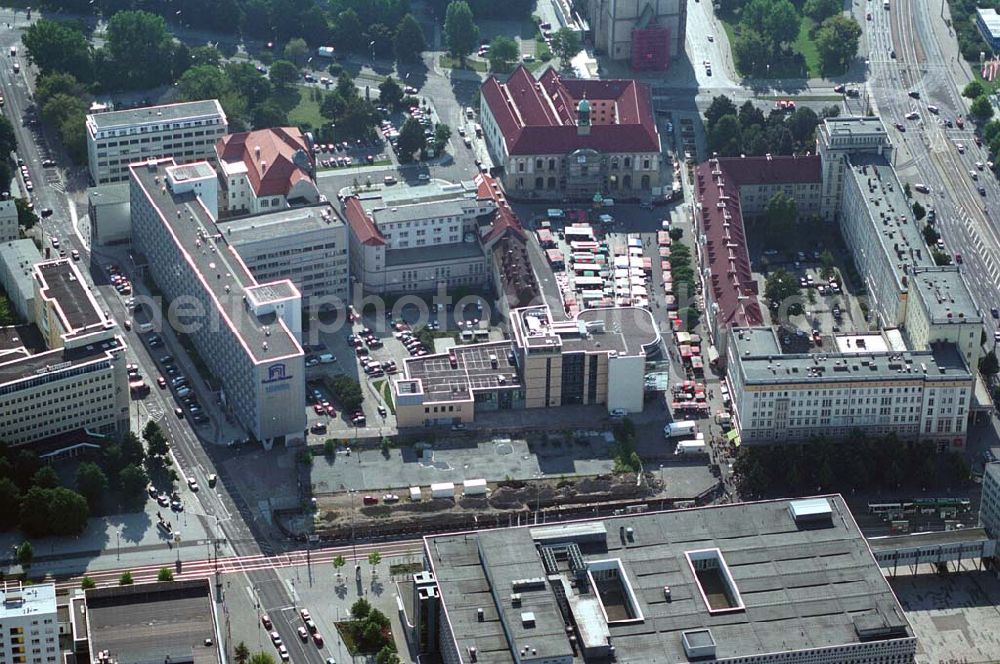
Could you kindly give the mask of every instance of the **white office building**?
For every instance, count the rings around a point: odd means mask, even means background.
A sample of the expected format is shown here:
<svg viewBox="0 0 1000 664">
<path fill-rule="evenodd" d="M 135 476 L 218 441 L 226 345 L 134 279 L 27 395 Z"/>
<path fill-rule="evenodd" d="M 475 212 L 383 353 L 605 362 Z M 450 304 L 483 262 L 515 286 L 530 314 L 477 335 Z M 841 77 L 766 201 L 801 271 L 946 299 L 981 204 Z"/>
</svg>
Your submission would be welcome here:
<svg viewBox="0 0 1000 664">
<path fill-rule="evenodd" d="M 475 182 L 452 183 L 435 180 L 412 186 L 401 183 L 352 192 L 348 189 L 343 197 L 343 213 L 349 225 L 351 249 L 352 278 L 368 293 L 387 294 L 431 292 L 441 285 L 449 287 L 485 287 L 491 280 L 488 256 L 480 237 L 491 228 L 491 218 L 496 206 L 491 184 L 480 178 Z"/>
<path fill-rule="evenodd" d="M 216 142 L 227 133 L 228 121 L 220 103 L 214 99 L 91 114 L 86 119 L 89 170 L 94 184 L 129 181 L 129 164 L 139 161 L 171 157 L 178 163 L 214 159 Z"/>
<path fill-rule="evenodd" d="M 986 463 L 983 475 L 979 519 L 980 524 L 993 539 L 1000 539 L 1000 460 Z"/>
<path fill-rule="evenodd" d="M 0 660 L 8 664 L 54 664 L 62 660 L 59 650 L 59 630 L 55 586 L 51 583 L 23 586 L 19 581 L 5 581 L 0 592 Z"/>
<path fill-rule="evenodd" d="M 333 307 L 343 308 L 349 297 L 349 243 L 347 227 L 339 212 L 327 202 L 319 205 L 293 208 L 223 222 L 218 225 L 229 244 L 234 247 L 255 277 L 261 283 L 286 279 L 290 279 L 302 293 L 306 306 Z"/>
<path fill-rule="evenodd" d="M 215 173 L 205 161 L 179 166 L 171 158 L 134 164 L 131 168 L 131 202 L 133 249 L 142 256 L 154 281 L 169 301 L 183 296 L 197 302 L 201 312 L 185 329 L 211 373 L 220 381 L 223 406 L 244 426 L 248 433 L 269 448 L 274 442 L 301 442 L 306 427 L 304 353 L 300 344 L 302 316 L 301 293 L 289 279 L 260 284 L 216 224 L 213 206 L 217 205 L 217 186 L 209 187 L 207 181 L 215 182 Z"/>
<path fill-rule="evenodd" d="M 18 317 L 25 322 L 32 322 L 35 314 L 34 306 L 35 284 L 33 277 L 34 266 L 44 260 L 31 238 L 0 243 L 0 283 Z"/>
<path fill-rule="evenodd" d="M 122 433 L 129 428 L 129 398 L 123 339 L 118 336 L 113 322 L 104 315 L 75 265 L 66 258 L 37 264 L 32 271 L 34 286 L 34 311 L 32 319 L 41 334 L 42 348 L 29 348 L 23 335 L 3 335 L 0 363 L 0 439 L 12 445 L 39 443 L 39 452 L 67 452 L 77 440 L 93 434 L 104 435 Z M 66 443 L 49 450 L 48 442 L 58 440 Z"/>
<path fill-rule="evenodd" d="M 820 353 L 785 354 L 773 328 L 734 328 L 729 337 L 727 352 L 727 382 L 730 390 L 734 422 L 744 444 L 805 442 L 814 437 L 843 438 L 856 428 L 874 436 L 897 434 L 901 439 L 930 441 L 944 448 L 964 448 L 968 416 L 973 397 L 973 376 L 959 349 L 951 343 L 936 343 L 926 350 L 902 350 L 884 334 L 843 335 L 835 338 L 836 350 Z"/>
<path fill-rule="evenodd" d="M 882 156 L 888 164 L 893 164 L 895 152 L 884 125 L 879 117 L 838 117 L 825 119 L 817 128 L 817 152 L 822 162 L 822 201 L 823 217 L 828 220 L 843 219 L 844 216 L 840 208 L 844 185 L 849 167 L 847 163 L 849 155 Z"/>
<path fill-rule="evenodd" d="M 128 182 L 117 182 L 87 189 L 88 214 L 90 231 L 91 246 L 100 246 L 127 243 L 131 238 L 131 223 L 129 207 L 130 188 Z"/>
</svg>

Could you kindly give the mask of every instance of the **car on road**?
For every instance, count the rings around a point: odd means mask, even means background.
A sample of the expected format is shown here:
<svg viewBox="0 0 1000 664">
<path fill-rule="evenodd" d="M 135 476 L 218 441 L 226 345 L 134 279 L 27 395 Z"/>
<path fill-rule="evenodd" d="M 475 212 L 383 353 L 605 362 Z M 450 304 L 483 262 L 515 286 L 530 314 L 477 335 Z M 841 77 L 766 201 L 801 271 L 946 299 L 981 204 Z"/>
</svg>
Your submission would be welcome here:
<svg viewBox="0 0 1000 664">
<path fill-rule="evenodd" d="M 905 132 L 906 130 L 906 126 L 901 123 L 895 123 L 895 125 L 894 125 L 897 130 L 901 132 Z"/>
<path fill-rule="evenodd" d="M 194 477 L 187 477 L 186 480 L 187 484 L 191 490 L 195 492 L 199 490 L 199 485 Z"/>
<path fill-rule="evenodd" d="M 304 609 L 300 609 L 300 614 L 301 618 L 305 621 L 310 619 L 311 618 L 311 614 L 310 613 L 307 609 L 303 608 Z"/>
<path fill-rule="evenodd" d="M 303 626 L 299 626 L 297 629 L 298 637 L 304 642 L 308 641 L 309 637 L 308 630 Z"/>
<path fill-rule="evenodd" d="M 166 379 L 162 376 L 158 376 L 160 377 L 157 377 L 156 381 L 160 389 L 165 389 L 167 384 Z"/>
<path fill-rule="evenodd" d="M 919 115 L 916 111 L 912 111 L 907 114 L 906 114 L 905 118 L 909 120 L 914 120 L 918 119 Z"/>
<path fill-rule="evenodd" d="M 272 630 L 272 621 L 266 613 L 261 616 L 261 622 L 264 628 L 268 630 Z"/>
<path fill-rule="evenodd" d="M 202 413 L 198 413 L 193 415 L 192 420 L 197 424 L 201 425 L 205 424 L 209 422 L 209 418 Z"/>
<path fill-rule="evenodd" d="M 627 416 L 627 412 L 624 409 L 618 408 L 612 409 L 609 413 L 610 417 L 614 419 L 621 419 Z"/>
<path fill-rule="evenodd" d="M 960 143 L 956 143 L 956 147 L 960 154 L 964 154 L 966 149 L 964 144 Z"/>
<path fill-rule="evenodd" d="M 278 646 L 278 650 L 279 656 L 282 661 L 289 661 L 290 657 L 287 649 L 285 645 L 282 644 Z"/>
<path fill-rule="evenodd" d="M 365 495 L 363 498 L 363 505 L 374 505 L 378 504 L 378 498 L 374 496 L 370 495 Z"/>
<path fill-rule="evenodd" d="M 1000 310 L 996 307 L 992 307 L 991 310 L 991 314 L 994 319 L 1000 319 Z"/>
<path fill-rule="evenodd" d="M 986 195 L 986 191 L 984 187 L 980 186 L 978 188 L 978 192 L 981 196 L 985 197 Z"/>
<path fill-rule="evenodd" d="M 180 512 L 183 511 L 183 505 L 182 501 L 178 498 L 171 501 L 171 509 L 176 512 Z"/>
<path fill-rule="evenodd" d="M 314 642 L 317 647 L 323 647 L 324 643 L 322 635 L 318 632 L 314 632 L 312 636 Z"/>
<path fill-rule="evenodd" d="M 939 114 L 939 109 L 937 106 L 933 105 L 927 105 L 927 110 L 933 114 Z"/>
<path fill-rule="evenodd" d="M 42 218 L 46 218 L 52 216 L 54 211 L 50 208 L 42 208 L 40 211 L 40 215 Z"/>
<path fill-rule="evenodd" d="M 179 419 L 183 419 L 184 415 L 184 412 L 182 408 L 178 407 L 177 406 L 174 410 L 175 414 Z"/>
<path fill-rule="evenodd" d="M 270 638 L 275 645 L 282 645 L 282 640 L 280 634 L 275 630 L 270 631 Z"/>
<path fill-rule="evenodd" d="M 165 494 L 159 494 L 157 497 L 157 502 L 160 506 L 164 507 L 168 507 L 170 504 L 170 498 Z"/>
<path fill-rule="evenodd" d="M 213 473 L 208 476 L 208 484 L 210 488 L 214 488 L 216 486 L 217 482 L 217 475 Z"/>
</svg>

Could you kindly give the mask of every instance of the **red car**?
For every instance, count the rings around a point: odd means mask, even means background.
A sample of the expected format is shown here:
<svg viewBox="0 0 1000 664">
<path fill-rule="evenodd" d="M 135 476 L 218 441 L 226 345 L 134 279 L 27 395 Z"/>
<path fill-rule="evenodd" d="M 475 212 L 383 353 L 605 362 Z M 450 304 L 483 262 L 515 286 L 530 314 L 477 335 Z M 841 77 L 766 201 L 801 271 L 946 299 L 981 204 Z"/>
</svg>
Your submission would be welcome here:
<svg viewBox="0 0 1000 664">
<path fill-rule="evenodd" d="M 261 616 L 261 622 L 265 629 L 271 630 L 272 626 L 272 623 L 268 615 L 265 614 Z"/>
<path fill-rule="evenodd" d="M 322 404 L 318 403 L 314 405 L 314 410 L 316 414 L 321 415 L 325 413 L 324 408 Z"/>
<path fill-rule="evenodd" d="M 317 647 L 322 647 L 324 644 L 323 638 L 320 633 L 316 632 L 312 636 L 314 642 Z"/>
<path fill-rule="evenodd" d="M 336 417 L 336 412 L 335 408 L 331 405 L 327 405 L 325 409 L 326 414 L 330 417 Z"/>
<path fill-rule="evenodd" d="M 160 389 L 165 389 L 166 387 L 166 380 L 163 376 L 159 376 L 157 379 L 157 383 Z"/>
<path fill-rule="evenodd" d="M 374 505 L 378 503 L 378 498 L 374 496 L 370 495 L 365 495 L 363 498 L 363 505 Z"/>
</svg>

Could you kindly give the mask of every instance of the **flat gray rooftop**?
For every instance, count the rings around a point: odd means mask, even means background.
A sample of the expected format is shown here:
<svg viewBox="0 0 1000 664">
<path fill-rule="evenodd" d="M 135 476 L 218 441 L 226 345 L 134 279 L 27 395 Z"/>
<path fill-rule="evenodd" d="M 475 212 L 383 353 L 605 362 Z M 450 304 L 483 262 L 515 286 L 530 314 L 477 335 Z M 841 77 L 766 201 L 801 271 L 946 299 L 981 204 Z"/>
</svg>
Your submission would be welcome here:
<svg viewBox="0 0 1000 664">
<path fill-rule="evenodd" d="M 707 628 L 717 645 L 716 659 L 747 657 L 768 653 L 861 643 L 860 630 L 880 630 L 880 638 L 912 638 L 912 631 L 841 496 L 827 496 L 833 511 L 832 521 L 798 526 L 790 516 L 787 499 L 605 518 L 606 532 L 599 538 L 589 531 L 578 535 L 568 532 L 560 546 L 576 544 L 585 569 L 595 576 L 594 566 L 617 559 L 642 617 L 637 620 L 610 619 L 606 624 L 619 662 L 688 662 L 682 643 L 683 631 Z M 425 537 L 425 546 L 460 653 L 476 646 L 482 662 L 515 662 L 513 651 L 528 645 L 540 657 L 570 653 L 566 625 L 551 585 L 570 575 L 561 567 L 554 575 L 537 548 L 531 527 Z M 746 608 L 724 613 L 709 613 L 685 553 L 718 548 Z M 588 582 L 579 582 L 568 592 L 578 599 L 597 596 L 606 612 L 608 600 L 621 601 L 601 591 L 593 592 Z M 523 624 L 520 613 L 533 612 L 534 626 Z M 509 597 L 517 586 L 522 605 L 516 608 Z M 484 622 L 477 621 L 477 608 L 484 609 Z M 670 588 L 670 601 L 665 598 L 664 587 Z M 631 528 L 632 541 L 624 534 Z"/>
<path fill-rule="evenodd" d="M 510 364 L 508 357 L 513 351 L 513 345 L 507 341 L 480 344 L 457 345 L 449 349 L 449 353 L 405 359 L 405 377 L 421 380 L 426 402 L 442 402 L 469 399 L 475 390 L 519 387 L 517 367 Z M 456 366 L 452 368 L 450 358 L 453 354 L 456 359 Z M 496 356 L 497 368 L 493 368 L 491 356 Z"/>
<path fill-rule="evenodd" d="M 88 202 L 94 206 L 130 203 L 130 187 L 128 182 L 121 182 L 95 186 L 87 189 Z"/>
<path fill-rule="evenodd" d="M 948 531 L 937 531 L 890 536 L 869 538 L 868 542 L 873 552 L 877 554 L 882 551 L 889 551 L 922 547 L 931 547 L 966 542 L 977 542 L 990 539 L 986 532 L 983 528 L 964 528 Z"/>
<path fill-rule="evenodd" d="M 848 157 L 850 175 L 856 179 L 859 188 L 866 201 L 869 214 L 883 253 L 891 265 L 899 288 L 903 289 L 902 278 L 915 267 L 931 267 L 935 265 L 913 213 L 904 196 L 902 187 L 893 168 L 884 157 L 868 154 L 853 154 Z"/>
<path fill-rule="evenodd" d="M 464 260 L 480 258 L 484 256 L 483 250 L 478 242 L 461 242 L 457 243 L 434 245 L 401 249 L 390 249 L 385 252 L 385 259 L 386 267 L 398 267 L 436 262 Z"/>
<path fill-rule="evenodd" d="M 344 225 L 344 221 L 339 212 L 328 203 L 313 206 L 293 208 L 231 220 L 220 220 L 217 226 L 225 233 L 228 242 L 236 247 L 249 243 L 270 241 L 283 238 L 291 234 L 315 231 Z"/>
<path fill-rule="evenodd" d="M 928 312 L 932 322 L 945 324 L 949 323 L 981 323 L 982 319 L 966 283 L 957 266 L 918 268 L 912 272 L 909 291 L 920 298 Z"/>
<path fill-rule="evenodd" d="M 121 587 L 87 591 L 87 612 L 90 629 L 90 641 L 93 651 L 109 650 L 113 661 L 119 664 L 148 664 L 152 662 L 189 661 L 193 657 L 195 664 L 203 664 L 219 662 L 216 646 L 205 646 L 206 638 L 216 642 L 215 622 L 212 610 L 209 584 L 205 581 L 146 584 L 126 587 L 134 592 L 120 592 Z"/>
<path fill-rule="evenodd" d="M 69 259 L 61 259 L 48 262 L 40 263 L 36 267 L 44 279 L 43 295 L 56 300 L 70 329 L 66 332 L 83 330 L 90 327 L 103 325 L 105 319 L 102 311 L 97 307 L 86 286 L 77 276 Z"/>
<path fill-rule="evenodd" d="M 40 377 L 44 374 L 54 374 L 106 358 L 111 353 L 125 348 L 119 337 L 111 337 L 102 341 L 84 346 L 51 350 L 29 355 L 18 353 L 0 356 L 0 385 L 5 385 L 21 379 Z"/>
<path fill-rule="evenodd" d="M 225 120 L 225 116 L 218 101 L 213 99 L 164 105 L 105 112 L 88 115 L 88 120 L 98 130 L 102 130 L 139 125 L 154 124 L 219 115 Z"/>
<path fill-rule="evenodd" d="M 783 352 L 779 343 L 776 331 L 770 327 L 757 327 L 755 328 L 734 328 L 732 334 L 738 342 L 739 352 L 741 357 L 745 355 L 754 356 L 779 355 Z"/>
<path fill-rule="evenodd" d="M 614 351 L 619 355 L 646 355 L 654 350 L 660 339 L 660 335 L 651 313 L 647 310 L 636 307 L 619 307 L 588 309 L 580 312 L 575 319 L 567 320 L 559 313 L 555 318 L 548 306 L 536 306 L 513 311 L 511 317 L 511 323 L 520 342 L 530 349 L 550 347 L 560 341 L 565 352 L 599 352 Z"/>
<path fill-rule="evenodd" d="M 160 212 L 161 221 L 167 228 L 203 287 L 218 304 L 220 314 L 243 340 L 255 362 L 264 362 L 302 352 L 297 342 L 285 326 L 277 323 L 274 316 L 257 317 L 244 306 L 244 296 L 249 288 L 259 285 L 196 195 L 192 192 L 176 193 L 168 187 L 162 192 L 168 168 L 173 165 L 172 160 L 155 162 L 141 162 L 130 166 L 134 179 Z"/>
<path fill-rule="evenodd" d="M 965 381 L 971 380 L 971 375 L 960 352 L 952 343 L 937 343 L 930 350 L 895 352 L 823 353 L 784 354 L 771 352 L 769 344 L 761 342 L 767 336 L 756 330 L 739 329 L 734 331 L 732 339 L 738 353 L 747 384 L 784 384 L 797 382 L 815 384 L 828 382 L 885 380 L 911 381 L 925 376 L 929 379 Z"/>
</svg>

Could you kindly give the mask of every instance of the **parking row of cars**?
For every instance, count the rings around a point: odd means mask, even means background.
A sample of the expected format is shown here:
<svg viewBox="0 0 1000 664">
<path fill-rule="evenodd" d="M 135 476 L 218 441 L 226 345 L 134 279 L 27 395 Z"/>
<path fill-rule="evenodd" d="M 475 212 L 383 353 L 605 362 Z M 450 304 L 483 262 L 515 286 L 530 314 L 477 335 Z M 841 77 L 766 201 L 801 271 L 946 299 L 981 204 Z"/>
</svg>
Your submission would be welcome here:
<svg viewBox="0 0 1000 664">
<path fill-rule="evenodd" d="M 185 417 L 185 413 L 189 414 L 193 422 L 199 425 L 207 424 L 209 420 L 198 400 L 189 381 L 180 371 L 171 355 L 163 355 L 158 360 L 166 376 L 162 375 L 157 378 L 157 384 L 161 390 L 165 390 L 169 387 L 174 393 L 176 400 L 181 404 L 174 408 L 175 415 L 179 418 Z M 160 339 L 155 333 L 147 336 L 147 343 L 152 347 L 150 337 Z"/>
<path fill-rule="evenodd" d="M 299 613 L 303 624 L 297 627 L 297 633 L 301 641 L 305 643 L 311 639 L 318 649 L 324 646 L 324 639 L 308 610 L 303 608 Z M 267 614 L 261 616 L 261 625 L 268 630 L 270 638 L 277 650 L 282 661 L 290 661 L 289 652 L 280 635 L 274 628 L 273 622 Z M 335 664 L 332 659 L 328 659 L 327 664 Z"/>
</svg>

